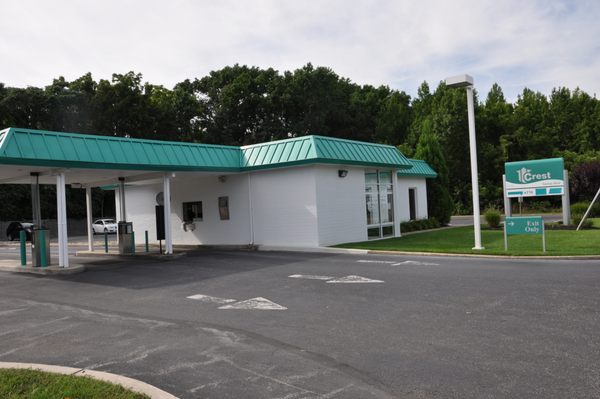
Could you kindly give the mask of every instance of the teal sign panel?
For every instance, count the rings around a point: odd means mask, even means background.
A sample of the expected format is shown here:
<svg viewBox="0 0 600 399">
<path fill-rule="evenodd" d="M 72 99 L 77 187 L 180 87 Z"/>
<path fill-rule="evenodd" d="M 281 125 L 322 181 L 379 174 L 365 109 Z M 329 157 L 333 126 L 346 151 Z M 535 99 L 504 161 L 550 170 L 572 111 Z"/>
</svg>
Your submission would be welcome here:
<svg viewBox="0 0 600 399">
<path fill-rule="evenodd" d="M 505 221 L 506 235 L 528 235 L 543 234 L 543 221 L 541 216 L 530 216 L 528 217 L 506 217 Z"/>
<path fill-rule="evenodd" d="M 513 162 L 505 163 L 506 188 L 506 195 L 509 197 L 528 197 L 537 196 L 560 195 L 564 195 L 564 162 L 563 158 L 552 158 L 547 159 Z"/>
</svg>

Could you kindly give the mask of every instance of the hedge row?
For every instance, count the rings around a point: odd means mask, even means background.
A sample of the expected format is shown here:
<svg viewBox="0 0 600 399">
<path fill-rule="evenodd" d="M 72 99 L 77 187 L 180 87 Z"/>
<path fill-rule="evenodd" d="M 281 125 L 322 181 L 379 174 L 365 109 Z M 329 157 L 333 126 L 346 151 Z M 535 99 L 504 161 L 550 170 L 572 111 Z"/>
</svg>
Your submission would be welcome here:
<svg viewBox="0 0 600 399">
<path fill-rule="evenodd" d="M 422 230 L 431 229 L 440 227 L 440 223 L 438 222 L 436 218 L 430 218 L 428 219 L 423 219 L 410 221 L 401 223 L 400 228 L 401 232 L 403 233 Z"/>
</svg>

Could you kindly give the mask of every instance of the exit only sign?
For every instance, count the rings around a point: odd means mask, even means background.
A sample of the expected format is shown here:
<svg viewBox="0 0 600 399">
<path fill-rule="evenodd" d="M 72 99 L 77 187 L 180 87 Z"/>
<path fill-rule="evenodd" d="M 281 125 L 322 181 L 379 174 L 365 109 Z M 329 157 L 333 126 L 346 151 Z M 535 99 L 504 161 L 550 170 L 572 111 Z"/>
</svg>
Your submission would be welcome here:
<svg viewBox="0 0 600 399">
<path fill-rule="evenodd" d="M 508 250 L 508 241 L 507 236 L 512 235 L 536 235 L 541 234 L 542 236 L 543 251 L 546 252 L 544 224 L 541 216 L 529 216 L 527 217 L 505 217 L 504 228 L 505 250 Z"/>
</svg>

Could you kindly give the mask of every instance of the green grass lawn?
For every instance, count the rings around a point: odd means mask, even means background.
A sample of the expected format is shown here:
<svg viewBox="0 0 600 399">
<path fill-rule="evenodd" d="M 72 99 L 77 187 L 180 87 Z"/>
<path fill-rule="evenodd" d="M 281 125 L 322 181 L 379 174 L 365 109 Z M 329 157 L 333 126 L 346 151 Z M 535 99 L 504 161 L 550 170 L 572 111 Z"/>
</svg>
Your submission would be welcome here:
<svg viewBox="0 0 600 399">
<path fill-rule="evenodd" d="M 86 377 L 81 377 L 43 372 L 34 370 L 12 369 L 0 369 L 0 398 L 5 399 L 105 399 L 150 399 L 145 395 L 132 392 L 120 386 Z"/>
<path fill-rule="evenodd" d="M 482 230 L 482 243 L 485 249 L 477 251 L 471 250 L 474 242 L 473 226 L 466 226 L 408 235 L 403 237 L 372 241 L 342 244 L 336 247 L 381 250 L 423 252 L 469 253 L 502 255 L 546 255 L 550 256 L 565 255 L 600 255 L 600 229 L 594 229 L 578 231 L 570 230 L 546 230 L 546 253 L 542 253 L 542 235 L 525 235 L 509 236 L 509 251 L 504 251 L 503 230 Z M 595 221 L 600 224 L 600 218 Z"/>
</svg>

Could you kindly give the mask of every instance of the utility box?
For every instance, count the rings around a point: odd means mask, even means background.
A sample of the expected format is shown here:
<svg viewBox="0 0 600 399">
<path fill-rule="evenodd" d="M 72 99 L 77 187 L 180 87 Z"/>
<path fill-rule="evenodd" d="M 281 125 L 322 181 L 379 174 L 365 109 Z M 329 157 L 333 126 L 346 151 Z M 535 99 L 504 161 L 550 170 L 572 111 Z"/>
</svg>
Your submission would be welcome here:
<svg viewBox="0 0 600 399">
<path fill-rule="evenodd" d="M 50 237 L 49 230 L 45 229 L 36 229 L 32 231 L 32 267 L 43 267 L 51 265 Z"/>
<path fill-rule="evenodd" d="M 122 222 L 118 222 L 118 232 L 119 250 L 119 254 L 135 254 L 134 247 L 135 244 L 134 239 L 133 225 L 132 222 L 124 222 L 120 221 Z"/>
</svg>

